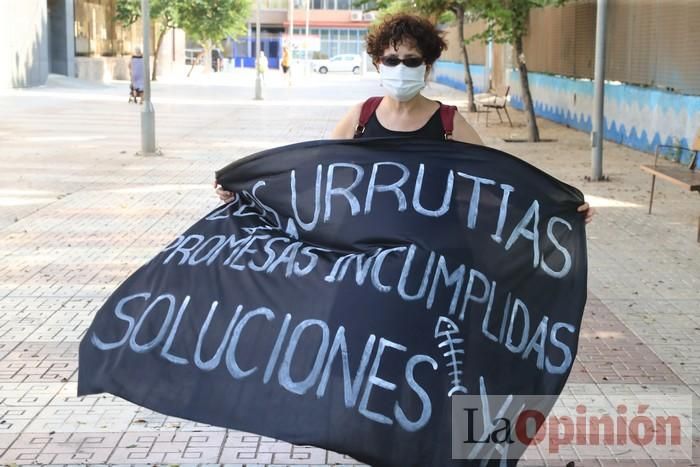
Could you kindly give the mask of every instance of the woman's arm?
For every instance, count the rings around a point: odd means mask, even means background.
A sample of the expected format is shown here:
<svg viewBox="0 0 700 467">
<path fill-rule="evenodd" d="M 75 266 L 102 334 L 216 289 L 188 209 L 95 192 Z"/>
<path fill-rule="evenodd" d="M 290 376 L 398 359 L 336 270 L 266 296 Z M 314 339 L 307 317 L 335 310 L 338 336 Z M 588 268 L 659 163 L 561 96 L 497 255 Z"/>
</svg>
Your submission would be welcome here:
<svg viewBox="0 0 700 467">
<path fill-rule="evenodd" d="M 328 139 L 352 139 L 355 133 L 355 129 L 359 121 L 362 104 L 360 103 L 352 107 L 337 124 L 331 133 Z"/>
</svg>

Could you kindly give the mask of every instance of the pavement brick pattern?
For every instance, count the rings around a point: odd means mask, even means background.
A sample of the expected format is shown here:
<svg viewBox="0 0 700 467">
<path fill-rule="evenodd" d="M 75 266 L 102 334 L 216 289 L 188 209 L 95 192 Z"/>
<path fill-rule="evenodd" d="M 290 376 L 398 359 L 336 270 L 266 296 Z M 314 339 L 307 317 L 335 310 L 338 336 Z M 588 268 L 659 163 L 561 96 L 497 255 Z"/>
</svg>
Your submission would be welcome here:
<svg viewBox="0 0 700 467">
<path fill-rule="evenodd" d="M 138 106 L 126 104 L 126 85 L 77 85 L 54 77 L 48 87 L 0 93 L 0 439 L 0 465 L 125 465 L 331 466 L 361 465 L 345 455 L 160 415 L 109 395 L 76 398 L 78 343 L 97 309 L 116 286 L 186 227 L 217 204 L 211 186 L 213 172 L 230 161 L 262 149 L 326 136 L 347 107 L 367 96 L 382 94 L 373 77 L 310 77 L 289 88 L 272 74 L 263 102 L 252 101 L 253 77 L 242 70 L 229 74 L 154 84 L 158 139 L 164 155 L 154 159 L 133 156 L 139 145 Z M 636 167 L 652 157 L 608 142 L 605 165 L 610 183 L 586 183 L 590 155 L 588 135 L 541 120 L 541 133 L 556 142 L 536 144 L 502 142 L 524 136 L 523 116 L 514 110 L 516 127 L 475 125 L 487 144 L 506 150 L 582 189 L 600 212 L 589 229 L 589 299 L 580 335 L 579 352 L 565 391 L 572 394 L 635 395 L 691 393 L 697 408 L 700 391 L 700 246 L 695 243 L 695 224 L 700 207 L 695 197 L 659 182 L 654 216 L 645 215 L 649 181 Z M 562 465 L 573 460 L 579 465 L 694 466 L 693 460 L 629 459 L 604 446 L 598 459 L 580 456 L 574 448 L 562 452 L 560 460 L 542 459 L 537 450 L 529 450 L 523 466 Z M 425 92 L 447 103 L 464 104 L 461 93 L 433 84 Z M 694 445 L 697 449 L 700 415 L 694 409 Z"/>
</svg>

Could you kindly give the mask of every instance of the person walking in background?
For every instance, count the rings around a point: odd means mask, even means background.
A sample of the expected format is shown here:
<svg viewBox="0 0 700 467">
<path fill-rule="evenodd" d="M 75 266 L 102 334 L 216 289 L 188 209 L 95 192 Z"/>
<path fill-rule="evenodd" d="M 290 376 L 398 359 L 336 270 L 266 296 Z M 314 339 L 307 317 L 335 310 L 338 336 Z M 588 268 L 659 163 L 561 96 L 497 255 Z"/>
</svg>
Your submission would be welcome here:
<svg viewBox="0 0 700 467">
<path fill-rule="evenodd" d="M 263 83 L 265 79 L 265 74 L 268 68 L 268 62 L 267 58 L 264 53 L 264 51 L 260 50 L 259 55 L 256 61 L 256 70 L 261 76 Z"/>
<path fill-rule="evenodd" d="M 281 62 L 282 70 L 284 74 L 287 74 L 290 68 L 290 62 L 289 51 L 288 47 L 284 46 L 283 49 Z"/>
<path fill-rule="evenodd" d="M 290 56 L 288 47 L 284 46 L 282 54 L 281 63 L 282 70 L 289 85 L 291 85 Z"/>
<path fill-rule="evenodd" d="M 140 48 L 136 47 L 129 63 L 130 81 L 130 95 L 129 102 L 137 103 L 139 98 L 141 104 L 143 103 L 144 75 L 144 65 L 142 52 Z"/>
<path fill-rule="evenodd" d="M 222 71 L 223 59 L 223 54 L 219 48 L 213 48 L 211 51 L 211 64 L 213 72 L 218 72 Z"/>
</svg>

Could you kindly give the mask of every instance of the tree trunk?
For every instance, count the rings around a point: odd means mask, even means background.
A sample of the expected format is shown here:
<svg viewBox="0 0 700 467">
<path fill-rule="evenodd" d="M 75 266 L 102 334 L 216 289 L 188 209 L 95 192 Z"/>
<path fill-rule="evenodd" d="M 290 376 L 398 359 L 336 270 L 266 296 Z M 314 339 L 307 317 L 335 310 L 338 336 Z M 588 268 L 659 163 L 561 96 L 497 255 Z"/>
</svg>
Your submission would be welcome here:
<svg viewBox="0 0 700 467">
<path fill-rule="evenodd" d="M 518 37 L 515 42 L 521 89 L 521 93 L 526 113 L 528 132 L 528 141 L 533 142 L 540 142 L 540 137 L 535 114 L 534 105 L 530 91 L 526 64 L 523 49 L 522 37 Z"/>
<path fill-rule="evenodd" d="M 160 31 L 157 39 L 153 62 L 153 68 L 152 72 L 151 81 L 156 81 L 157 77 L 156 76 L 157 74 L 158 58 L 164 36 L 168 29 L 167 27 L 163 27 Z"/>
<path fill-rule="evenodd" d="M 211 52 L 214 45 L 211 41 L 207 41 L 203 44 L 204 52 L 203 62 L 204 66 L 204 73 L 207 74 L 212 71 L 212 61 Z"/>
<path fill-rule="evenodd" d="M 195 55 L 192 57 L 191 66 L 187 74 L 188 79 L 189 78 L 196 65 L 199 61 L 200 59 L 200 55 Z"/>
<path fill-rule="evenodd" d="M 469 112 L 476 112 L 476 108 L 474 100 L 474 90 L 473 81 L 469 65 L 469 59 L 464 36 L 464 22 L 465 12 L 462 6 L 455 8 L 455 13 L 458 18 L 458 34 L 465 70 L 465 75 L 464 79 L 466 87 L 467 97 L 467 106 Z"/>
<path fill-rule="evenodd" d="M 195 66 L 204 64 L 204 50 L 193 57 L 192 58 L 192 64 L 190 67 L 190 71 L 187 72 L 187 77 L 189 78 Z"/>
</svg>

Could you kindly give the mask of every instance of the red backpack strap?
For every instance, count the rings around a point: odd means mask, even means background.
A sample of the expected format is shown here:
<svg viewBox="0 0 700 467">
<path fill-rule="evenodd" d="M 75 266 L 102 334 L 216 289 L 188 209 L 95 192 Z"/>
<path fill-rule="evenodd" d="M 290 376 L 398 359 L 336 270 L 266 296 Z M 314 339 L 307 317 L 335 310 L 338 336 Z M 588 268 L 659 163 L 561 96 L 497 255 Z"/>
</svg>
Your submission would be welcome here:
<svg viewBox="0 0 700 467">
<path fill-rule="evenodd" d="M 357 138 L 361 136 L 364 133 L 366 126 L 370 119 L 372 115 L 376 110 L 383 98 L 382 96 L 375 96 L 367 99 L 363 104 L 361 110 L 360 116 L 355 131 L 354 137 Z"/>
<path fill-rule="evenodd" d="M 442 104 L 440 106 L 440 116 L 443 128 L 445 140 L 451 139 L 454 127 L 454 115 L 457 110 L 457 106 L 450 106 Z"/>
</svg>

